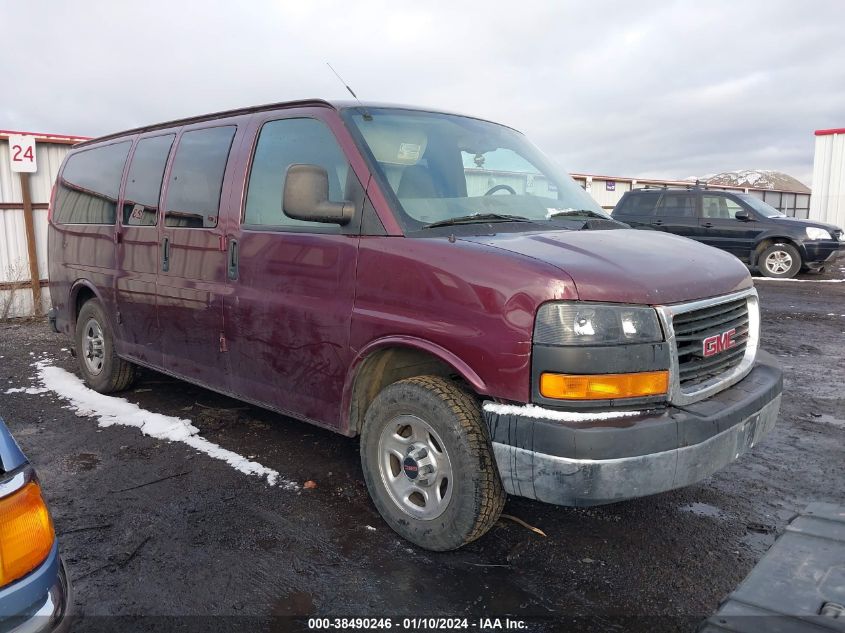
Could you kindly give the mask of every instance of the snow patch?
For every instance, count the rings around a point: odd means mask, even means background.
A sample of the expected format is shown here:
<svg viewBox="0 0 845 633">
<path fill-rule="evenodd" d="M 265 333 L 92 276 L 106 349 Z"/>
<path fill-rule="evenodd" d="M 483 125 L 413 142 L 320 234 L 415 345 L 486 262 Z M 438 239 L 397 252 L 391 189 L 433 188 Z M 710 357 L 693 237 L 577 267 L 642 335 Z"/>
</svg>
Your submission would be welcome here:
<svg viewBox="0 0 845 633">
<path fill-rule="evenodd" d="M 785 282 L 815 283 L 841 283 L 845 282 L 845 279 L 825 279 L 821 280 L 786 278 L 775 278 L 761 277 L 759 278 L 755 278 L 755 283 L 758 281 Z"/>
<path fill-rule="evenodd" d="M 558 411 L 546 409 L 532 404 L 520 405 L 508 405 L 490 402 L 485 402 L 483 407 L 486 412 L 502 415 L 516 415 L 533 418 L 570 422 L 582 422 L 620 418 L 642 415 L 643 411 L 629 411 L 586 413 Z"/>
<path fill-rule="evenodd" d="M 116 425 L 136 427 L 145 435 L 159 439 L 183 443 L 213 458 L 224 461 L 243 474 L 265 477 L 271 486 L 279 485 L 289 490 L 298 489 L 299 485 L 291 481 L 281 480 L 278 472 L 222 447 L 200 436 L 199 429 L 192 424 L 190 420 L 173 417 L 148 411 L 122 398 L 101 394 L 87 387 L 80 378 L 46 361 L 40 361 L 34 364 L 45 391 L 51 391 L 68 402 L 79 417 L 97 417 L 99 426 L 104 428 Z"/>
<path fill-rule="evenodd" d="M 46 388 L 32 387 L 27 388 L 23 387 L 18 388 L 10 388 L 3 393 L 8 394 L 22 393 L 31 394 L 41 394 L 45 393 L 50 390 Z"/>
</svg>

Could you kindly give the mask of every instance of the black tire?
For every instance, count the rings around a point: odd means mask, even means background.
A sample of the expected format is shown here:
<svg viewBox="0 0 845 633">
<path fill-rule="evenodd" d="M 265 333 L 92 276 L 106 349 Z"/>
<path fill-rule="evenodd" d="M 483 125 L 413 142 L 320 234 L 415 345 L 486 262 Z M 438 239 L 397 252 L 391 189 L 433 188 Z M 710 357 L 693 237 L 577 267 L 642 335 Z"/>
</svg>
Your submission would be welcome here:
<svg viewBox="0 0 845 633">
<path fill-rule="evenodd" d="M 758 258 L 757 264 L 758 268 L 762 275 L 771 278 L 791 278 L 798 274 L 802 266 L 801 256 L 795 247 L 786 243 L 775 243 L 764 250 Z M 784 269 L 782 263 L 779 267 L 776 263 L 779 254 L 781 253 L 782 261 L 790 261 L 788 268 Z"/>
<path fill-rule="evenodd" d="M 425 549 L 436 551 L 454 550 L 482 536 L 498 519 L 506 498 L 494 459 L 489 434 L 477 400 L 450 380 L 436 376 L 418 376 L 393 383 L 382 390 L 368 408 L 361 436 L 361 457 L 364 476 L 371 498 L 382 517 L 399 535 Z M 422 420 L 434 430 L 449 460 L 451 472 L 449 496 L 442 514 L 430 520 L 420 519 L 409 514 L 391 495 L 381 474 L 379 445 L 382 432 L 400 416 L 412 416 Z M 398 477 L 407 476 L 404 470 Z"/>
<path fill-rule="evenodd" d="M 75 334 L 76 354 L 83 380 L 93 389 L 103 394 L 126 390 L 135 379 L 136 366 L 118 357 L 114 345 L 114 334 L 101 303 L 96 299 L 90 299 L 83 306 L 78 315 Z M 99 327 L 102 343 L 102 355 L 92 352 L 88 344 L 95 324 Z M 97 358 L 90 363 L 85 360 L 89 353 Z M 98 371 L 91 367 L 91 363 L 102 363 Z"/>
</svg>

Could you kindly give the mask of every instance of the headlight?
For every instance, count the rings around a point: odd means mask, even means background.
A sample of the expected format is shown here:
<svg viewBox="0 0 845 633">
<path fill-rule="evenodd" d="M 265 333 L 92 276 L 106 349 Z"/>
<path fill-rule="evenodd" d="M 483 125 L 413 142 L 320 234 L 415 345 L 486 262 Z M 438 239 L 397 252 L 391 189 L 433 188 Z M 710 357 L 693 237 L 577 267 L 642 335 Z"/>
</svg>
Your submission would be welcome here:
<svg viewBox="0 0 845 633">
<path fill-rule="evenodd" d="M 587 303 L 548 303 L 540 306 L 535 324 L 534 342 L 539 344 L 562 345 L 599 345 L 659 342 L 664 340 L 655 310 L 649 307 L 623 306 L 611 304 Z"/>
<path fill-rule="evenodd" d="M 808 238 L 814 240 L 828 240 L 832 239 L 832 238 L 829 232 L 823 229 L 815 227 L 806 227 L 806 233 Z"/>
</svg>

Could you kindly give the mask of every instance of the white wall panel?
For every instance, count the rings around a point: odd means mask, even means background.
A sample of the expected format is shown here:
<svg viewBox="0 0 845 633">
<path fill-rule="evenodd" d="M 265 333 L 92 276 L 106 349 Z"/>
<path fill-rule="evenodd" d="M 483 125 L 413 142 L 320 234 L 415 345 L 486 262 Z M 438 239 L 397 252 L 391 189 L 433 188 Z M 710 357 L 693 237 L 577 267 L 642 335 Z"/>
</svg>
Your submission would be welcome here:
<svg viewBox="0 0 845 633">
<path fill-rule="evenodd" d="M 11 171 L 8 140 L 0 138 L 0 284 L 23 283 L 23 287 L 14 289 L 0 288 L 0 318 L 22 317 L 33 315 L 32 293 L 29 285 L 30 277 L 29 260 L 23 209 L 2 208 L 3 203 L 21 204 L 23 200 L 21 192 L 19 174 Z M 64 157 L 71 149 L 71 145 L 36 142 L 38 172 L 30 175 L 30 196 L 33 204 L 49 204 L 52 187 Z M 33 219 L 39 275 L 42 280 L 48 278 L 47 227 L 47 209 L 33 209 Z M 50 308 L 48 288 L 42 286 L 42 311 Z"/>
<path fill-rule="evenodd" d="M 810 203 L 810 218 L 821 221 L 831 223 L 845 228 L 845 130 L 841 133 L 824 134 L 816 136 L 813 176 L 813 193 Z"/>
</svg>

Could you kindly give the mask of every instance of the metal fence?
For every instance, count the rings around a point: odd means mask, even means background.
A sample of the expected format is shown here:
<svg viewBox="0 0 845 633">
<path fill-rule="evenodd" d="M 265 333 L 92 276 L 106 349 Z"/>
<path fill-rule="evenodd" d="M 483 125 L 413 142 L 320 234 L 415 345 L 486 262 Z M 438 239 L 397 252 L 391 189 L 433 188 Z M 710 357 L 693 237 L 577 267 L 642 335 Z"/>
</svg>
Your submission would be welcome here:
<svg viewBox="0 0 845 633">
<path fill-rule="evenodd" d="M 41 314 L 49 309 L 47 253 L 47 212 L 52 186 L 62 161 L 72 143 L 84 140 L 76 137 L 55 137 L 36 134 L 38 171 L 31 174 L 21 174 L 11 171 L 9 132 L 0 131 L 0 319 Z"/>
</svg>

